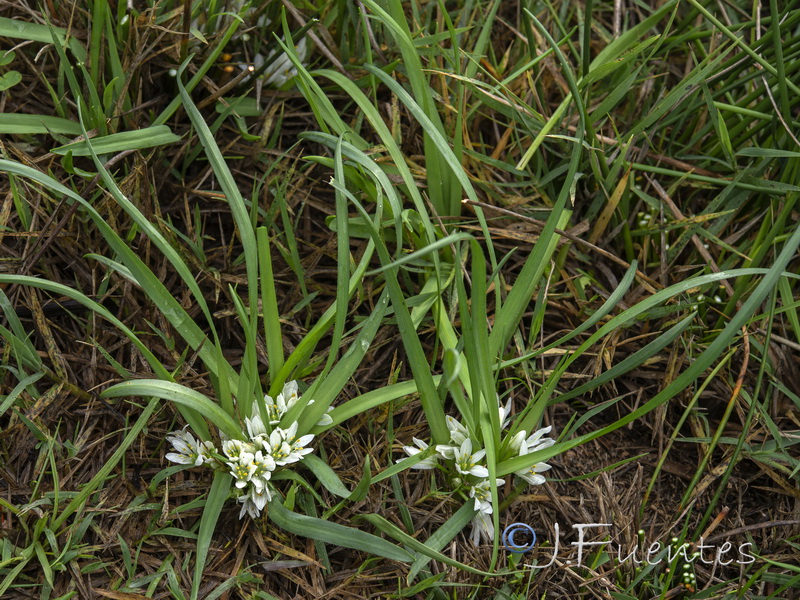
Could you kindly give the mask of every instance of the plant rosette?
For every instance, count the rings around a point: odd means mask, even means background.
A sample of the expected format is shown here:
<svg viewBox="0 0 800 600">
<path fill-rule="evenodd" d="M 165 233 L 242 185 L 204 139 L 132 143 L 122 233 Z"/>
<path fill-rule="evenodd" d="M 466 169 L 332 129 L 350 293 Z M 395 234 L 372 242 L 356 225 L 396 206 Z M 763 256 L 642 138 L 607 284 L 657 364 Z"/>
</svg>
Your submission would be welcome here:
<svg viewBox="0 0 800 600">
<path fill-rule="evenodd" d="M 450 443 L 435 445 L 434 452 L 411 467 L 426 470 L 438 468 L 445 472 L 455 491 L 474 503 L 475 515 L 472 520 L 471 542 L 477 547 L 481 541 L 488 542 L 494 538 L 494 529 L 492 517 L 491 487 L 485 449 L 476 449 L 479 445 L 470 436 L 468 429 L 459 421 L 451 416 L 446 416 L 446 422 L 450 435 Z M 520 431 L 509 440 L 508 450 L 509 456 L 523 456 L 554 445 L 556 440 L 544 436 L 550 433 L 552 427 L 548 426 L 528 435 L 527 431 Z M 552 467 L 542 461 L 513 473 L 530 485 L 541 485 L 546 481 L 542 474 Z M 421 439 L 412 438 L 413 445 L 404 446 L 403 450 L 409 458 L 429 450 L 429 445 Z M 504 407 L 498 402 L 499 421 L 502 429 L 507 429 L 510 420 L 511 400 Z M 496 486 L 504 483 L 504 479 L 496 479 Z"/>
<path fill-rule="evenodd" d="M 285 384 L 281 393 L 275 398 L 265 395 L 266 415 L 262 415 L 257 403 L 253 404 L 252 414 L 245 418 L 246 431 L 248 440 L 230 439 L 220 430 L 221 450 L 217 449 L 212 442 L 198 440 L 185 428 L 171 433 L 166 437 L 175 451 L 165 454 L 168 460 L 175 463 L 197 467 L 204 465 L 216 470 L 226 471 L 234 478 L 237 501 L 242 504 L 239 519 L 247 514 L 254 518 L 258 517 L 273 495 L 270 479 L 276 470 L 302 461 L 305 456 L 313 451 L 310 445 L 314 438 L 313 434 L 297 436 L 298 422 L 294 422 L 286 428 L 278 426 L 282 417 L 298 402 L 298 388 L 296 380 Z M 322 426 L 332 424 L 331 417 L 326 413 L 316 425 Z"/>
</svg>

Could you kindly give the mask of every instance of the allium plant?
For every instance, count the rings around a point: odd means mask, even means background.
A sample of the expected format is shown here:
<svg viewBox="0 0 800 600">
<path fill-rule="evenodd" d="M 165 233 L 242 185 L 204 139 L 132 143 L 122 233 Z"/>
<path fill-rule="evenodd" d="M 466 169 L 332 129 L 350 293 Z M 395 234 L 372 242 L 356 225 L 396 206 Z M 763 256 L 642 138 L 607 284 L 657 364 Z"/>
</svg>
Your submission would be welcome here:
<svg viewBox="0 0 800 600">
<path fill-rule="evenodd" d="M 468 429 L 457 419 L 448 415 L 445 422 L 449 431 L 449 444 L 436 444 L 433 452 L 411 468 L 428 470 L 437 468 L 443 471 L 455 489 L 464 499 L 473 501 L 475 514 L 472 520 L 471 542 L 477 547 L 481 541 L 490 542 L 494 539 L 493 510 L 490 481 L 485 449 L 476 449 L 479 443 L 471 438 Z M 519 431 L 508 440 L 508 452 L 510 456 L 521 456 L 552 446 L 556 440 L 544 436 L 551 432 L 551 427 L 545 427 L 529 435 L 524 431 Z M 547 463 L 539 462 L 513 473 L 530 485 L 541 485 L 546 479 L 540 474 L 552 468 Z M 404 451 L 410 458 L 429 449 L 429 444 L 417 438 L 412 438 L 414 446 L 403 446 Z M 510 423 L 511 400 L 504 406 L 498 402 L 498 416 L 502 429 L 506 429 Z M 505 479 L 495 478 L 495 484 L 499 486 L 505 483 Z"/>
<path fill-rule="evenodd" d="M 206 465 L 216 470 L 227 471 L 233 478 L 237 501 L 242 504 L 239 519 L 248 514 L 253 518 L 258 517 L 273 495 L 270 480 L 273 472 L 282 467 L 299 462 L 313 450 L 308 445 L 315 439 L 313 434 L 297 436 L 298 421 L 294 421 L 286 428 L 278 426 L 282 418 L 298 401 L 298 386 L 296 380 L 284 384 L 283 391 L 274 398 L 267 395 L 263 398 L 267 415 L 262 415 L 258 402 L 253 404 L 251 415 L 245 419 L 248 440 L 231 439 L 220 430 L 221 452 L 211 441 L 199 441 L 185 429 L 174 431 L 166 437 L 176 452 L 166 453 L 166 458 L 173 462 L 196 467 Z M 318 421 L 317 426 L 329 425 L 333 421 L 327 413 Z"/>
</svg>

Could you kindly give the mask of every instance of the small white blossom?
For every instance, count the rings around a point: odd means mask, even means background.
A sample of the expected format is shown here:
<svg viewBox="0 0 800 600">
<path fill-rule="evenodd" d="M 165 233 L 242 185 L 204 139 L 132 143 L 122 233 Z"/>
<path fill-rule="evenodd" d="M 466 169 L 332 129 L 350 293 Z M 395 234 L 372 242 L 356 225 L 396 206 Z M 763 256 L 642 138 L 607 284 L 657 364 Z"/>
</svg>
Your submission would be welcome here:
<svg viewBox="0 0 800 600">
<path fill-rule="evenodd" d="M 552 430 L 552 426 L 548 426 L 537 431 L 527 438 L 526 443 L 528 449 L 527 453 L 531 453 L 531 452 L 549 447 L 555 444 L 555 440 L 550 438 L 543 438 L 542 436 L 548 433 Z"/>
<path fill-rule="evenodd" d="M 244 504 L 243 505 L 238 518 L 242 519 L 246 513 L 252 518 L 257 518 L 267 503 L 272 500 L 272 495 L 268 486 L 259 491 L 253 488 L 247 493 L 239 497 L 237 501 Z"/>
<path fill-rule="evenodd" d="M 438 444 L 435 448 L 437 454 L 442 458 L 448 460 L 452 460 L 455 458 L 455 454 L 458 450 L 460 446 L 450 445 L 446 445 Z"/>
<path fill-rule="evenodd" d="M 274 400 L 270 395 L 265 395 L 264 400 L 268 415 L 268 420 L 271 425 L 277 425 L 285 414 L 299 401 L 298 389 L 298 385 L 296 381 L 290 381 L 285 384 L 282 390 Z M 316 424 L 318 426 L 326 426 L 332 424 L 333 420 L 329 414 L 334 408 L 330 405 L 324 414 L 322 415 Z M 311 406 L 314 402 L 313 398 L 312 400 L 308 401 L 307 406 Z M 258 409 L 254 408 L 254 412 Z"/>
<path fill-rule="evenodd" d="M 252 444 L 236 439 L 227 439 L 223 441 L 222 450 L 226 457 L 232 461 L 237 461 L 242 454 L 248 452 L 252 453 L 256 450 Z"/>
<path fill-rule="evenodd" d="M 252 418 L 245 418 L 246 426 L 249 436 L 253 441 L 261 436 L 266 436 L 267 432 L 266 428 L 260 414 L 257 404 L 254 404 L 253 409 L 253 414 Z"/>
<path fill-rule="evenodd" d="M 493 511 L 491 500 L 491 494 L 490 483 L 488 479 L 486 479 L 473 486 L 470 486 L 469 492 L 469 496 L 474 499 L 474 509 L 487 514 L 491 514 Z M 505 483 L 504 479 L 496 478 L 496 485 L 498 486 Z"/>
<path fill-rule="evenodd" d="M 498 406 L 500 426 L 501 430 L 506 428 L 508 425 L 511 417 L 512 401 L 510 397 L 505 406 L 500 405 L 498 400 Z"/>
<path fill-rule="evenodd" d="M 415 437 L 411 439 L 415 446 L 403 446 L 403 450 L 409 457 L 414 456 L 425 450 L 429 447 L 427 443 Z M 431 469 L 437 466 L 437 454 L 433 454 L 412 466 L 412 468 L 421 469 Z"/>
<path fill-rule="evenodd" d="M 276 463 L 274 459 L 270 454 L 265 454 L 260 450 L 255 453 L 253 461 L 255 469 L 251 476 L 250 481 L 255 490 L 259 492 L 268 485 L 267 483 L 276 467 Z"/>
<path fill-rule="evenodd" d="M 545 482 L 545 478 L 539 474 L 548 470 L 552 467 L 546 463 L 534 463 L 533 465 L 527 468 L 516 471 L 515 474 L 527 482 L 531 485 L 540 485 Z"/>
<path fill-rule="evenodd" d="M 172 462 L 188 465 L 198 466 L 213 461 L 208 451 L 215 450 L 213 445 L 210 441 L 202 442 L 198 440 L 184 428 L 183 430 L 174 431 L 170 434 L 166 438 L 177 452 L 173 452 L 167 453 L 165 457 Z"/>
<path fill-rule="evenodd" d="M 460 448 L 454 451 L 455 466 L 457 471 L 463 475 L 472 475 L 478 477 L 484 478 L 488 477 L 488 470 L 485 466 L 477 464 L 486 454 L 486 450 L 480 450 L 472 455 L 472 439 L 467 439 L 461 444 Z"/>
<path fill-rule="evenodd" d="M 478 511 L 472 520 L 472 529 L 470 538 L 473 545 L 477 547 L 482 539 L 485 541 L 491 541 L 494 537 L 494 527 L 492 517 L 491 515 L 481 511 Z"/>
<path fill-rule="evenodd" d="M 526 432 L 521 432 L 513 437 L 510 446 L 517 451 L 519 456 L 523 456 L 539 450 L 547 448 L 555 444 L 555 440 L 542 437 L 551 431 L 552 427 L 546 427 L 537 431 L 523 441 Z M 527 482 L 531 485 L 540 485 L 544 483 L 545 479 L 540 473 L 547 471 L 552 467 L 546 463 L 543 462 L 539 463 L 535 463 L 529 467 L 516 471 L 515 474 Z"/>
<path fill-rule="evenodd" d="M 470 437 L 467 428 L 449 414 L 446 418 L 446 424 L 450 434 L 450 440 L 454 445 L 459 446 Z"/>
<path fill-rule="evenodd" d="M 287 430 L 280 430 L 284 438 L 284 442 L 289 448 L 287 456 L 276 462 L 280 465 L 288 464 L 300 461 L 305 455 L 311 453 L 312 449 L 306 446 L 312 442 L 315 435 L 311 434 L 307 434 L 298 438 L 296 435 L 298 427 L 298 422 L 294 422 Z"/>
<path fill-rule="evenodd" d="M 282 461 L 290 455 L 291 451 L 291 447 L 287 442 L 284 436 L 284 431 L 280 428 L 275 428 L 271 433 L 269 439 L 269 452 L 278 465 L 283 464 Z"/>
<path fill-rule="evenodd" d="M 226 463 L 230 469 L 230 474 L 236 479 L 235 486 L 238 488 L 244 488 L 250 481 L 256 469 L 255 458 L 254 454 L 247 452 L 243 452 L 236 461 Z"/>
</svg>

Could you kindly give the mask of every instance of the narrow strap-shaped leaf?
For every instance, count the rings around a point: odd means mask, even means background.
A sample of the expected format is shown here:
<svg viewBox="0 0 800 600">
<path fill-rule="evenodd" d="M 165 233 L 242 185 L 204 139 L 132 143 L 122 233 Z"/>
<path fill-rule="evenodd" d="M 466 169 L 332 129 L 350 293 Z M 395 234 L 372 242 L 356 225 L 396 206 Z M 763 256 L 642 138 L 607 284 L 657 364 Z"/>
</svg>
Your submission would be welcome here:
<svg viewBox="0 0 800 600">
<path fill-rule="evenodd" d="M 740 310 L 734 314 L 723 330 L 695 360 L 692 364 L 659 393 L 637 409 L 608 426 L 593 432 L 528 455 L 511 458 L 498 465 L 498 475 L 503 476 L 561 453 L 611 432 L 639 418 L 669 400 L 688 386 L 724 353 L 725 349 L 751 318 L 768 294 L 776 285 L 784 270 L 800 244 L 800 227 L 798 227 L 787 242 L 771 268 L 767 270 L 764 277 L 743 304 Z M 734 274 L 749 274 L 750 269 L 739 270 L 713 274 L 721 279 L 730 277 Z M 653 295 L 658 295 L 666 290 Z"/>
<path fill-rule="evenodd" d="M 131 445 L 139 435 L 148 422 L 150 417 L 159 405 L 156 398 L 152 398 L 142 412 L 121 443 L 104 465 L 99 469 L 89 482 L 82 487 L 80 491 L 54 520 L 51 529 L 56 530 L 60 528 L 70 516 L 76 512 L 96 489 L 101 485 L 123 457 Z"/>
<path fill-rule="evenodd" d="M 485 572 L 450 558 L 405 533 L 386 519 L 376 514 L 366 514 L 359 517 L 369 522 L 388 535 L 407 546 L 418 553 L 453 567 L 472 573 L 489 577 L 497 576 L 496 574 Z"/>
<path fill-rule="evenodd" d="M 409 553 L 388 541 L 384 539 L 357 529 L 334 523 L 317 518 L 295 513 L 286 509 L 278 499 L 274 499 L 269 505 L 269 518 L 277 525 L 288 532 L 322 542 L 354 549 L 401 562 L 410 562 L 412 557 Z"/>
<path fill-rule="evenodd" d="M 316 477 L 319 482 L 330 492 L 342 498 L 348 498 L 352 492 L 344 485 L 340 479 L 327 463 L 317 456 L 312 453 L 304 457 L 302 464 L 310 470 Z"/>
<path fill-rule="evenodd" d="M 112 386 L 103 391 L 101 396 L 106 398 L 130 396 L 153 396 L 188 406 L 201 414 L 232 438 L 243 439 L 243 433 L 240 425 L 217 404 L 204 395 L 183 385 L 174 382 L 151 379 L 140 379 L 122 382 Z"/>
<path fill-rule="evenodd" d="M 191 592 L 191 600 L 197 600 L 210 544 L 220 514 L 225 501 L 229 496 L 232 477 L 228 473 L 217 471 L 215 475 L 205 503 L 198 533 L 194 575 Z"/>
<path fill-rule="evenodd" d="M 471 502 L 467 502 L 442 525 L 424 542 L 426 547 L 434 551 L 440 551 L 471 521 L 475 514 L 475 511 Z M 412 565 L 406 580 L 410 584 L 419 573 L 430 561 L 433 557 L 418 552 L 418 556 Z"/>
<path fill-rule="evenodd" d="M 125 150 L 150 148 L 173 143 L 181 140 L 180 136 L 176 135 L 165 125 L 149 127 L 137 130 L 125 131 L 91 139 L 91 145 L 97 155 L 121 152 Z M 51 149 L 52 154 L 64 155 L 68 152 L 72 152 L 73 156 L 90 156 L 89 145 L 86 140 L 79 141 Z"/>
</svg>

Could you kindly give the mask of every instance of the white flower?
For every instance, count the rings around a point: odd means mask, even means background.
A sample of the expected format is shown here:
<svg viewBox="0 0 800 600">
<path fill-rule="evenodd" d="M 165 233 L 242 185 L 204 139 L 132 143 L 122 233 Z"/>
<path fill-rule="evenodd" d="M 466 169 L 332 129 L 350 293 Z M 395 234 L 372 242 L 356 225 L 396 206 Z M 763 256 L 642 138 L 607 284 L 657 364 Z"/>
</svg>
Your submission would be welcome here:
<svg viewBox="0 0 800 600">
<path fill-rule="evenodd" d="M 299 398 L 297 381 L 290 381 L 285 384 L 282 390 L 274 400 L 270 395 L 265 395 L 265 404 L 268 414 L 268 420 L 271 425 L 277 425 L 285 414 L 298 402 Z M 316 424 L 320 426 L 332 424 L 332 418 L 326 413 L 332 411 L 332 407 L 329 407 L 327 411 Z M 313 399 L 307 403 L 307 407 L 314 403 Z"/>
<path fill-rule="evenodd" d="M 274 459 L 270 454 L 265 454 L 260 450 L 255 453 L 253 461 L 255 469 L 251 476 L 250 481 L 256 491 L 260 492 L 266 485 L 276 467 L 276 463 Z"/>
<path fill-rule="evenodd" d="M 511 439 L 509 443 L 509 448 L 516 454 L 520 454 L 520 451 L 524 446 L 527 451 L 527 444 L 525 443 L 527 432 L 523 430 L 516 433 Z"/>
<path fill-rule="evenodd" d="M 501 430 L 506 428 L 508 425 L 510 420 L 512 405 L 512 401 L 510 397 L 504 408 L 500 403 L 498 398 L 498 406 L 500 426 Z"/>
<path fill-rule="evenodd" d="M 166 438 L 177 452 L 171 452 L 166 454 L 167 460 L 180 464 L 198 466 L 213 461 L 208 451 L 216 449 L 210 441 L 204 442 L 199 441 L 190 433 L 185 428 L 182 430 L 175 431 L 170 434 Z"/>
<path fill-rule="evenodd" d="M 527 482 L 531 485 L 540 485 L 545 482 L 545 478 L 539 474 L 548 470 L 552 467 L 545 463 L 534 463 L 532 466 L 527 468 L 516 471 L 515 474 Z"/>
<path fill-rule="evenodd" d="M 260 412 L 257 404 L 254 404 L 253 409 L 253 418 L 245 418 L 246 425 L 249 436 L 253 440 L 266 435 L 267 431 L 263 421 L 260 415 Z"/>
<path fill-rule="evenodd" d="M 550 432 L 553 427 L 549 426 L 537 431 L 526 438 L 527 434 L 524 430 L 519 432 L 513 436 L 509 443 L 510 450 L 519 455 L 523 455 L 555 445 L 555 439 L 541 437 Z"/>
<path fill-rule="evenodd" d="M 288 411 L 297 401 L 299 397 L 298 394 L 298 385 L 296 380 L 286 382 L 283 388 L 277 399 L 279 405 L 285 406 L 285 411 Z"/>
<path fill-rule="evenodd" d="M 271 433 L 269 439 L 269 452 L 278 465 L 282 465 L 284 459 L 290 455 L 291 451 L 291 447 L 287 442 L 284 435 L 285 431 L 280 428 L 275 428 Z"/>
<path fill-rule="evenodd" d="M 300 461 L 304 456 L 313 450 L 307 446 L 314 438 L 314 434 L 308 434 L 297 438 L 296 434 L 298 426 L 298 422 L 294 422 L 288 429 L 276 428 L 270 435 L 269 441 L 270 453 L 278 466 L 282 466 Z"/>
<path fill-rule="evenodd" d="M 236 439 L 226 439 L 222 445 L 223 452 L 227 458 L 234 462 L 238 461 L 239 457 L 244 453 L 251 453 L 255 452 L 255 448 L 252 444 Z"/>
<path fill-rule="evenodd" d="M 250 481 L 256 469 L 255 458 L 254 454 L 247 452 L 243 452 L 236 461 L 226 463 L 230 469 L 230 474 L 236 479 L 235 486 L 238 488 L 244 488 Z"/>
<path fill-rule="evenodd" d="M 313 440 L 314 434 L 307 434 L 298 438 L 296 435 L 298 427 L 298 422 L 294 422 L 287 430 L 283 430 L 284 439 L 290 448 L 288 456 L 284 458 L 278 464 L 284 465 L 300 461 L 307 454 L 311 453 L 312 449 L 308 446 Z"/>
<path fill-rule="evenodd" d="M 446 424 L 450 434 L 450 441 L 456 446 L 460 446 L 465 440 L 469 438 L 469 433 L 465 426 L 453 417 L 448 415 L 446 417 Z"/>
<path fill-rule="evenodd" d="M 555 444 L 555 439 L 541 437 L 551 431 L 552 427 L 546 427 L 537 431 L 523 441 L 526 432 L 520 432 L 512 438 L 510 446 L 518 452 L 519 456 L 523 456 L 539 450 L 547 448 Z M 539 463 L 535 463 L 529 467 L 518 470 L 514 473 L 531 485 L 540 485 L 544 483 L 545 479 L 540 473 L 547 471 L 552 467 L 546 463 L 543 462 Z"/>
<path fill-rule="evenodd" d="M 444 445 L 440 444 L 435 447 L 436 452 L 441 458 L 449 460 L 453 460 L 455 457 L 455 453 L 459 448 L 459 446 L 451 445 Z"/>
<path fill-rule="evenodd" d="M 251 488 L 249 492 L 239 497 L 237 501 L 244 504 L 243 505 L 239 515 L 240 520 L 246 513 L 252 518 L 257 518 L 265 506 L 267 502 L 271 501 L 272 495 L 268 486 L 265 487 L 259 491 L 255 489 Z"/>
<path fill-rule="evenodd" d="M 486 479 L 473 486 L 470 486 L 469 492 L 469 496 L 474 498 L 474 510 L 489 514 L 493 513 L 493 509 L 491 501 L 491 494 L 490 483 L 488 479 Z M 499 478 L 495 480 L 498 487 L 506 482 L 502 479 Z"/>
<path fill-rule="evenodd" d="M 527 453 L 531 453 L 531 452 L 549 447 L 555 444 L 555 440 L 550 438 L 542 438 L 542 436 L 548 433 L 552 430 L 552 426 L 548 426 L 537 431 L 527 438 L 526 442 L 527 448 Z"/>
<path fill-rule="evenodd" d="M 481 511 L 478 511 L 472 520 L 472 529 L 470 538 L 474 546 L 478 547 L 481 538 L 485 541 L 491 541 L 494 537 L 494 527 L 491 515 Z"/>
<path fill-rule="evenodd" d="M 409 457 L 414 456 L 425 450 L 429 447 L 427 443 L 415 437 L 411 439 L 415 446 L 403 446 L 403 450 Z M 431 469 L 437 466 L 437 454 L 433 454 L 412 466 L 412 468 L 421 469 Z"/>
<path fill-rule="evenodd" d="M 487 467 L 477 464 L 486 454 L 486 450 L 480 450 L 472 455 L 472 439 L 466 439 L 459 448 L 454 450 L 455 467 L 458 472 L 464 475 L 471 475 L 482 478 L 488 477 L 488 472 Z"/>
</svg>

